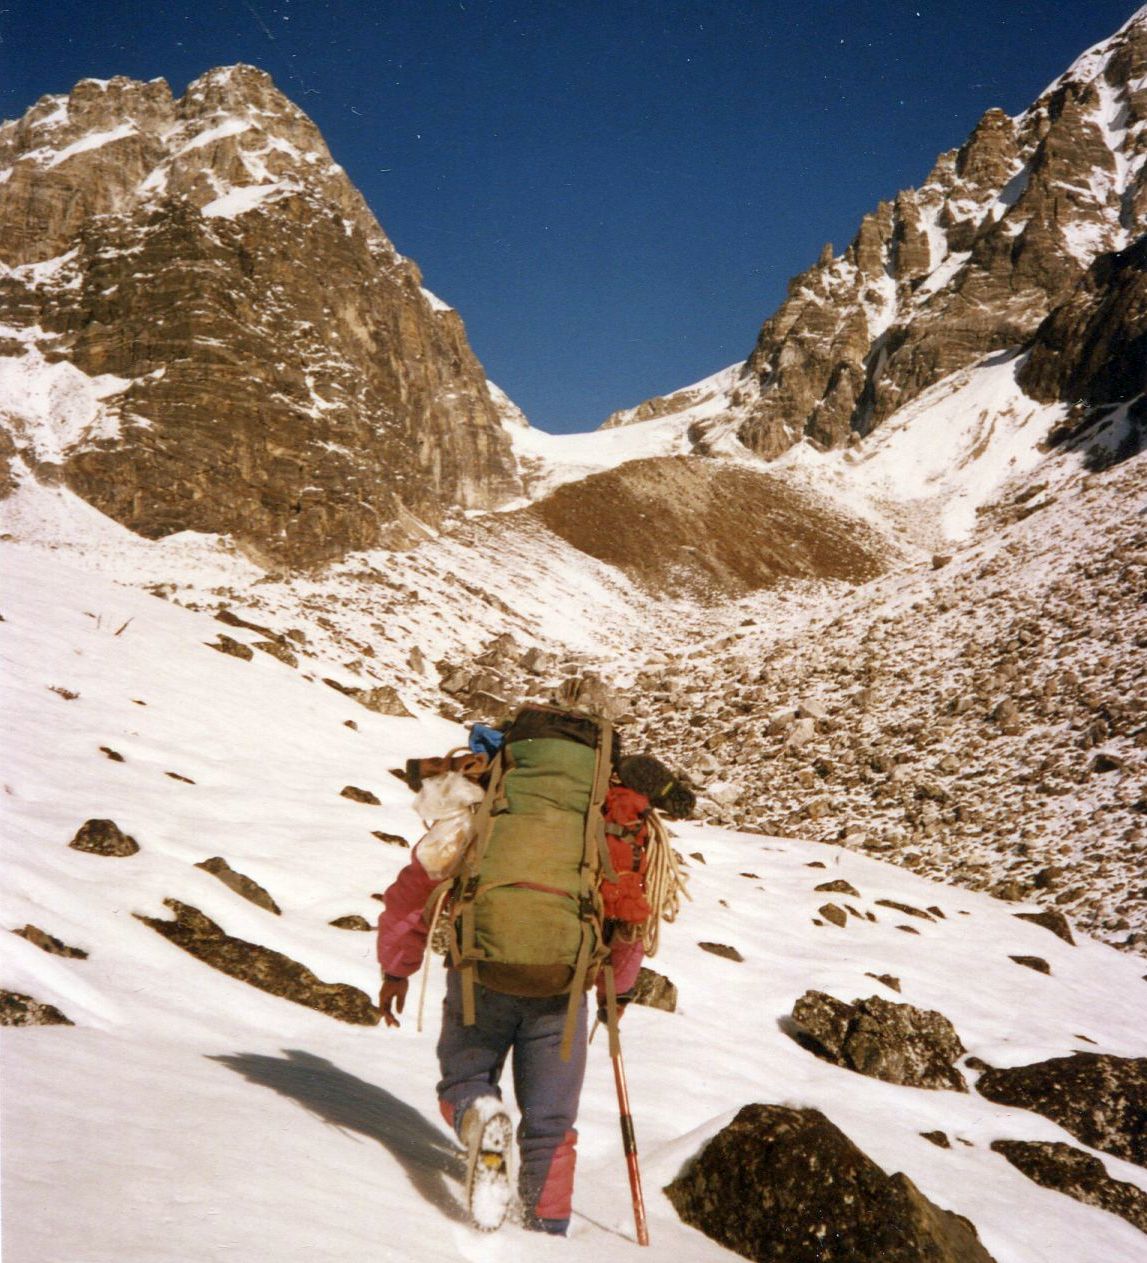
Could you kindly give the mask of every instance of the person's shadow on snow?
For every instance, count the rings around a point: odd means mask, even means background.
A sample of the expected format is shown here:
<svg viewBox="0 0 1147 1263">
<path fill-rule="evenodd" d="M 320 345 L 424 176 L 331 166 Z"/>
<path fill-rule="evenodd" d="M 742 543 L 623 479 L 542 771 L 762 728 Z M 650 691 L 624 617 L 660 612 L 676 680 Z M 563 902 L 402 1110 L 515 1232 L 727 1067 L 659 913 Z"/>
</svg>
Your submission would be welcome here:
<svg viewBox="0 0 1147 1263">
<path fill-rule="evenodd" d="M 328 1060 L 297 1049 L 285 1049 L 283 1058 L 256 1054 L 212 1055 L 208 1059 L 222 1064 L 251 1081 L 293 1099 L 330 1125 L 361 1134 L 384 1145 L 403 1167 L 413 1186 L 426 1200 L 454 1220 L 464 1223 L 466 1216 L 446 1180 L 463 1181 L 465 1170 L 463 1155 L 444 1134 L 415 1109 L 382 1088 L 344 1072 Z"/>
</svg>

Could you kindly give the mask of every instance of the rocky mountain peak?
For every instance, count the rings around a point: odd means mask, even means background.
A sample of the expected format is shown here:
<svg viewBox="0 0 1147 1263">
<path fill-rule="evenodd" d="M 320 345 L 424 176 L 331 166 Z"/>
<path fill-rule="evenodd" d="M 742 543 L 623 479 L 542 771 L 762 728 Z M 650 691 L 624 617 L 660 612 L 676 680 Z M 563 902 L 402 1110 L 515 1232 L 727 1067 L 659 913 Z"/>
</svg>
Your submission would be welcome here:
<svg viewBox="0 0 1147 1263">
<path fill-rule="evenodd" d="M 987 111 L 961 147 L 941 155 L 921 187 L 903 191 L 863 218 L 854 240 L 839 257 L 828 247 L 813 266 L 790 282 L 785 302 L 763 325 L 750 358 L 730 375 L 735 384 L 689 431 L 695 446 L 705 451 L 731 435 L 759 456 L 774 458 L 804 439 L 828 448 L 855 442 L 949 374 L 997 353 L 1016 355 L 1040 344 L 1041 326 L 1084 288 L 1097 303 L 1096 286 L 1117 275 L 1122 288 L 1120 345 L 1137 346 L 1146 329 L 1142 305 L 1142 270 L 1100 263 L 1134 245 L 1147 227 L 1147 11 L 1144 7 L 1114 36 L 1085 53 L 1022 114 L 1014 118 L 996 108 Z M 1057 353 L 1067 360 L 1056 381 L 1076 392 L 1068 402 L 1096 397 L 1089 374 L 1098 370 L 1093 346 L 1064 341 L 1064 320 L 1056 325 Z M 608 424 L 672 414 L 694 388 L 612 416 Z M 1104 375 L 1123 383 L 1117 402 L 1128 402 L 1147 388 L 1141 367 Z"/>
<path fill-rule="evenodd" d="M 416 519 L 435 524 L 450 507 L 490 507 L 520 492 L 516 468 L 497 408 L 458 315 L 423 288 L 419 269 L 398 254 L 310 119 L 256 67 L 239 65 L 209 71 L 175 99 L 164 81 L 83 80 L 66 96 L 43 97 L 23 118 L 0 127 L 0 304 L 6 312 L 0 351 L 49 380 L 67 363 L 94 382 L 71 381 L 83 415 L 64 441 L 45 435 L 45 418 L 6 411 L 9 445 L 38 477 L 59 479 L 107 514 L 149 537 L 186 529 L 231 535 L 253 555 L 275 564 L 305 565 L 408 535 Z"/>
</svg>

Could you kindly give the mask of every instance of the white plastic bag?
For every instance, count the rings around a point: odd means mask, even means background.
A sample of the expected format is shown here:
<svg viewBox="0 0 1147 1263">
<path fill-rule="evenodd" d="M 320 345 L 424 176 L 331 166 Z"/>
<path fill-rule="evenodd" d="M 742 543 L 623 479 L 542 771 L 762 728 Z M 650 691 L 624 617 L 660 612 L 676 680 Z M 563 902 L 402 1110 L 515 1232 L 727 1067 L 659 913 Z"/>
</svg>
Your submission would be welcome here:
<svg viewBox="0 0 1147 1263">
<path fill-rule="evenodd" d="M 413 805 L 418 815 L 429 828 L 415 846 L 414 853 L 427 874 L 435 881 L 441 881 L 451 876 L 460 862 L 471 837 L 473 809 L 485 797 L 482 788 L 458 772 L 448 772 L 425 779 Z"/>
</svg>

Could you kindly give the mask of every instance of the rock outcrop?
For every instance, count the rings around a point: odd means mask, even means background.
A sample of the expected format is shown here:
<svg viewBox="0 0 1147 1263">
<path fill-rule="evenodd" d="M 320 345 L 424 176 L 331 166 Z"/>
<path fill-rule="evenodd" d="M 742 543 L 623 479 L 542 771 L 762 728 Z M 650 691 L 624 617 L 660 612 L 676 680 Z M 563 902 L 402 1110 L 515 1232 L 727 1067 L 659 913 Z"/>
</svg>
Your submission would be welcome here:
<svg viewBox="0 0 1147 1263">
<path fill-rule="evenodd" d="M 683 1220 L 725 1246 L 751 1260 L 817 1263 L 825 1259 L 876 1260 L 887 1263 L 992 1263 L 971 1222 L 932 1203 L 900 1172 L 889 1177 L 819 1111 L 760 1104 L 742 1107 L 734 1120 L 707 1144 L 664 1191 Z"/>
<path fill-rule="evenodd" d="M 1085 1204 L 1099 1207 L 1123 1218 L 1147 1234 L 1147 1194 L 1134 1185 L 1113 1179 L 1100 1160 L 1070 1145 L 1062 1143 L 999 1140 L 992 1143 L 990 1147 L 1036 1183 L 1058 1191 Z"/>
<path fill-rule="evenodd" d="M 236 66 L 208 72 L 175 101 L 164 81 L 84 80 L 67 96 L 44 97 L 19 120 L 0 127 L 1 302 L 11 331 L 0 353 L 21 355 L 42 373 L 79 369 L 74 378 L 103 401 L 69 423 L 0 411 L 15 447 L 40 478 L 60 479 L 97 508 L 152 539 L 183 530 L 231 534 L 257 559 L 307 566 L 355 549 L 408 538 L 451 507 L 490 507 L 520 490 L 508 438 L 458 315 L 423 289 L 416 265 L 398 255 L 310 120 L 257 68 Z"/>
<path fill-rule="evenodd" d="M 1122 1058 L 1104 1054 L 1078 1053 L 1072 1056 L 1011 1068 L 995 1068 L 985 1071 L 976 1082 L 976 1090 L 993 1102 L 1031 1110 L 1048 1118 L 1087 1145 L 1147 1168 L 1147 1058 Z"/>
<path fill-rule="evenodd" d="M 168 920 L 136 914 L 138 919 L 202 962 L 230 976 L 271 994 L 317 1010 L 344 1022 L 360 1025 L 376 1025 L 381 1017 L 366 993 L 348 984 L 323 982 L 304 966 L 275 950 L 228 935 L 198 909 L 169 898 L 164 904 L 174 913 L 174 919 Z"/>
<path fill-rule="evenodd" d="M 791 1014 L 803 1042 L 808 1041 L 813 1051 L 836 1064 L 891 1083 L 924 1088 L 968 1091 L 964 1077 L 954 1064 L 966 1051 L 949 1021 L 942 1014 L 874 996 L 848 1004 L 823 993 L 809 991 L 797 1001 Z"/>
</svg>

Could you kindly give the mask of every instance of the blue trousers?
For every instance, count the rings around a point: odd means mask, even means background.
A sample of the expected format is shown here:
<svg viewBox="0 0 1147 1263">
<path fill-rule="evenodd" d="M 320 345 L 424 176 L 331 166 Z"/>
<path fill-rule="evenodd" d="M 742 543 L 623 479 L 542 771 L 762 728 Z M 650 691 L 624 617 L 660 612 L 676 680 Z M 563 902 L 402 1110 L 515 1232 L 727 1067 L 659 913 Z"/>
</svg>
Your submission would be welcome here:
<svg viewBox="0 0 1147 1263">
<path fill-rule="evenodd" d="M 441 1076 L 437 1091 L 444 1116 L 457 1130 L 467 1107 L 480 1096 L 501 1096 L 500 1080 L 507 1057 L 512 1055 L 513 1092 L 522 1118 L 518 1129 L 519 1189 L 528 1225 L 563 1234 L 570 1219 L 576 1152 L 576 1120 L 586 1064 L 587 1040 L 587 1005 L 582 998 L 569 1061 L 562 1061 L 560 1052 L 569 996 L 538 998 L 510 996 L 475 985 L 476 1022 L 470 1027 L 463 1026 L 460 976 L 450 969 L 438 1050 Z"/>
</svg>

